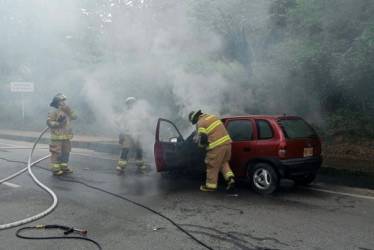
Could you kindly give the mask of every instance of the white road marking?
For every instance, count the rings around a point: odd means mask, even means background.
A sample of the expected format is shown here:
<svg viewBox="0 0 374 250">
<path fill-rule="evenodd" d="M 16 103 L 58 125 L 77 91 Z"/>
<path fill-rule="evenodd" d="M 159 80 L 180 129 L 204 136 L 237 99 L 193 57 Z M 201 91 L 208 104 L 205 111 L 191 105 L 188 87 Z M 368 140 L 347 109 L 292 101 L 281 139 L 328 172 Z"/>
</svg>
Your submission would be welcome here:
<svg viewBox="0 0 374 250">
<path fill-rule="evenodd" d="M 0 147 L 0 151 L 2 149 L 32 149 L 32 147 L 20 146 L 22 147 Z M 50 149 L 48 148 L 34 148 L 37 149 Z"/>
<path fill-rule="evenodd" d="M 30 144 L 32 143 L 28 142 L 24 142 L 23 145 L 10 143 L 6 143 L 0 142 L 0 145 L 4 145 L 8 147 L 0 147 L 0 149 L 32 149 L 32 146 L 26 146 L 24 145 L 25 143 L 29 145 Z M 37 147 L 34 149 L 49 149 L 48 147 L 44 148 L 45 147 L 41 148 L 37 148 Z"/>
<path fill-rule="evenodd" d="M 359 195 L 347 193 L 339 192 L 328 190 L 312 188 L 304 187 L 299 187 L 301 188 L 310 190 L 323 192 L 328 193 L 343 195 L 360 198 L 367 199 L 369 199 L 374 200 L 374 197 L 370 196 Z M 73 154 L 81 156 L 82 156 L 97 158 L 112 160 L 117 160 L 117 158 L 113 158 L 102 156 L 92 155 L 76 153 L 71 153 Z M 134 163 L 136 162 L 128 161 L 130 163 Z"/>
<path fill-rule="evenodd" d="M 17 147 L 24 147 L 26 146 L 21 146 L 17 144 L 4 143 L 0 143 L 0 145 L 12 146 Z"/>
<path fill-rule="evenodd" d="M 0 183 L 11 187 L 17 188 L 22 186 L 20 186 L 9 182 L 8 182 L 2 182 L 4 183 Z"/>
<path fill-rule="evenodd" d="M 119 160 L 116 158 L 112 157 L 108 157 L 102 156 L 92 155 L 77 153 L 70 153 L 74 155 L 83 156 L 97 158 L 112 160 Z"/>
<path fill-rule="evenodd" d="M 348 196 L 355 197 L 359 198 L 368 199 L 374 200 L 374 197 L 370 196 L 359 195 L 347 193 L 342 192 L 338 192 L 329 190 L 320 189 L 304 187 L 300 187 L 300 188 L 316 191 L 328 193 L 343 195 Z"/>
<path fill-rule="evenodd" d="M 301 188 L 316 191 L 334 194 L 336 194 L 354 197 L 358 198 L 374 200 L 374 197 L 371 196 L 359 195 L 347 193 L 334 191 L 321 189 L 312 188 L 304 187 L 298 187 Z M 76 155 L 90 157 L 99 158 L 111 160 L 117 160 L 117 158 L 113 158 L 109 157 L 92 155 L 76 153 L 71 153 Z M 14 187 L 16 188 L 21 186 L 12 183 L 6 182 L 4 182 L 0 184 L 4 184 L 8 186 Z M 10 144 L 0 143 L 0 144 L 4 145 L 15 146 L 24 147 L 26 146 L 21 146 L 14 144 Z M 41 149 L 47 149 L 45 148 L 38 148 Z M 128 161 L 131 163 L 133 162 Z"/>
</svg>

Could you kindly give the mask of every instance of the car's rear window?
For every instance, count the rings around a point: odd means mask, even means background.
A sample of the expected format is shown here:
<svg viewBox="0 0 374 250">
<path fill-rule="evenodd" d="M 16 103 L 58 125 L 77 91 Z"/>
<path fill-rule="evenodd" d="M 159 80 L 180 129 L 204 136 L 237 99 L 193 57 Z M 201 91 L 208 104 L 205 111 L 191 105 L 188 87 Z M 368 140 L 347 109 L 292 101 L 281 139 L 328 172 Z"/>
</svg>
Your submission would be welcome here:
<svg viewBox="0 0 374 250">
<path fill-rule="evenodd" d="M 310 138 L 317 137 L 317 135 L 312 127 L 305 121 L 301 119 L 281 119 L 277 120 L 278 123 L 281 127 L 284 134 L 286 138 L 292 139 L 303 138 Z"/>
</svg>

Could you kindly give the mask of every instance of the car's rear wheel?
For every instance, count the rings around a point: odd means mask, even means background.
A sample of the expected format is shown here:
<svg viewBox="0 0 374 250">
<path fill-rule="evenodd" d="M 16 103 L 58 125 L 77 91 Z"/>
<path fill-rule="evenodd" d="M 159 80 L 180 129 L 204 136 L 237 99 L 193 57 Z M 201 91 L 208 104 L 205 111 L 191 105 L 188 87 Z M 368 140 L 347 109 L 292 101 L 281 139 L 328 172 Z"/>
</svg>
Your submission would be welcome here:
<svg viewBox="0 0 374 250">
<path fill-rule="evenodd" d="M 248 179 L 251 185 L 251 186 L 254 190 L 256 192 L 263 195 L 267 195 L 271 194 L 275 192 L 278 186 L 279 182 L 278 176 L 272 166 L 266 163 L 257 163 L 253 168 L 249 168 L 247 173 Z"/>
<path fill-rule="evenodd" d="M 316 173 L 312 173 L 314 174 L 310 174 L 295 178 L 294 180 L 296 184 L 301 185 L 305 185 L 303 186 L 311 184 L 315 179 L 316 177 Z"/>
</svg>

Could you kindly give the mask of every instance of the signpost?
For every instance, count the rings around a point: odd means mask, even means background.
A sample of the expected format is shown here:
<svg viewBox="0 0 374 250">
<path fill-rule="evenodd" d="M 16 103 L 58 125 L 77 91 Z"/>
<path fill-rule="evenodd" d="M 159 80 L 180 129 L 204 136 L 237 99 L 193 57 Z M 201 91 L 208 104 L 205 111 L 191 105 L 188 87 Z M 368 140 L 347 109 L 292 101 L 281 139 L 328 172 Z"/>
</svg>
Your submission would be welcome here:
<svg viewBox="0 0 374 250">
<path fill-rule="evenodd" d="M 26 92 L 34 92 L 34 83 L 30 82 L 11 82 L 11 92 L 21 92 L 22 98 L 22 118 L 24 122 L 24 102 L 23 93 Z"/>
</svg>

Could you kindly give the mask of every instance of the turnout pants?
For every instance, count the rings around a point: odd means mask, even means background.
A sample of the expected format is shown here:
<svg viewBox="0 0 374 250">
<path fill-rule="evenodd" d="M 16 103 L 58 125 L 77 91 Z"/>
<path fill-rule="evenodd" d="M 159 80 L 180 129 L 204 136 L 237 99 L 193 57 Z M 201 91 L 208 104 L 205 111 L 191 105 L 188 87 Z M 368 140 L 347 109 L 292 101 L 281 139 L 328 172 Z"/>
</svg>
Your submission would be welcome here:
<svg viewBox="0 0 374 250">
<path fill-rule="evenodd" d="M 68 163 L 71 150 L 71 144 L 70 140 L 52 140 L 49 146 L 49 149 L 51 153 L 51 168 L 52 172 L 57 172 L 68 168 Z"/>
<path fill-rule="evenodd" d="M 226 181 L 231 177 L 235 177 L 229 165 L 229 161 L 231 157 L 231 144 L 227 144 L 225 145 L 219 146 L 207 151 L 205 162 L 207 166 L 207 172 L 206 185 L 208 188 L 217 189 L 218 175 L 220 171 Z"/>
<path fill-rule="evenodd" d="M 130 149 L 134 149 L 136 153 L 136 158 L 135 156 L 136 163 L 139 167 L 143 167 L 144 163 L 143 158 L 143 152 L 142 148 L 138 139 L 135 139 L 129 135 L 120 135 L 121 152 L 119 161 L 118 162 L 118 166 L 124 168 L 127 164 L 127 160 Z"/>
</svg>

